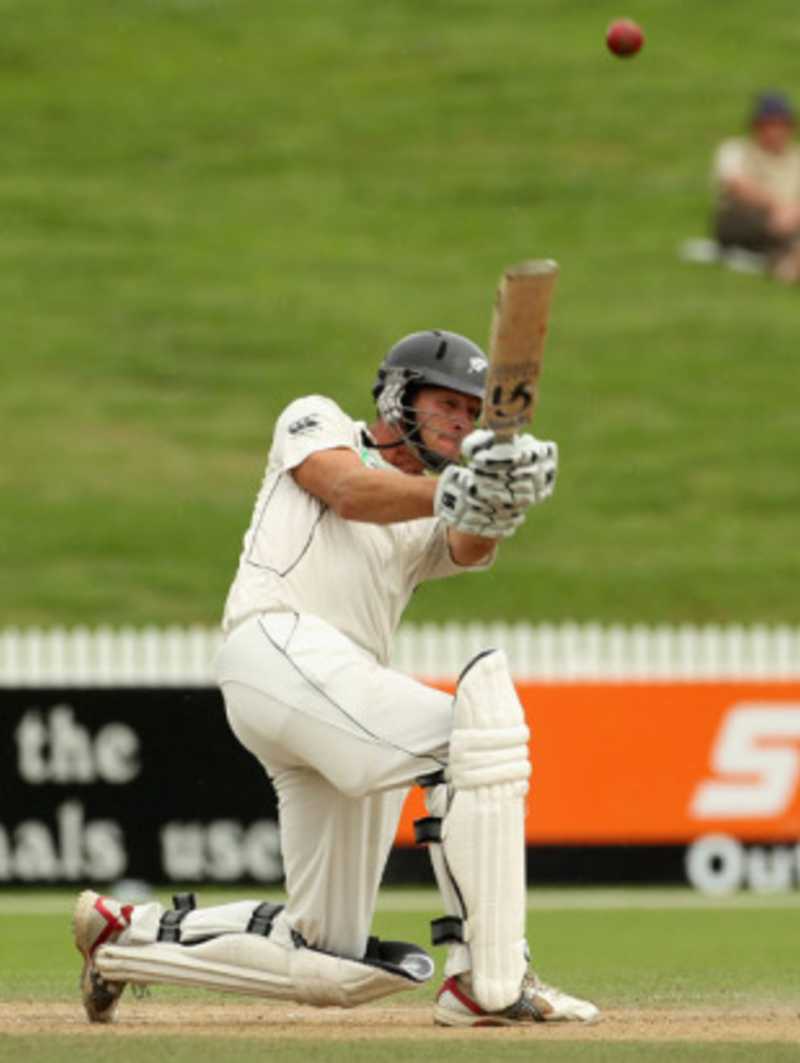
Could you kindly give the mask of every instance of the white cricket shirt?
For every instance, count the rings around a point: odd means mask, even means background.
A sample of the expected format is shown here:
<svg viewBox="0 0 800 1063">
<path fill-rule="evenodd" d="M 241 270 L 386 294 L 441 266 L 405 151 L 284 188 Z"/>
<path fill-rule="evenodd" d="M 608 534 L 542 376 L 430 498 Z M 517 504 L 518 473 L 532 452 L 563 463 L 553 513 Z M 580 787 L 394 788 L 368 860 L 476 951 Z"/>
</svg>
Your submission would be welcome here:
<svg viewBox="0 0 800 1063">
<path fill-rule="evenodd" d="M 721 144 L 716 153 L 713 166 L 713 178 L 718 184 L 736 178 L 745 177 L 755 182 L 781 201 L 800 203 L 800 146 L 791 143 L 782 153 L 768 152 L 750 137 L 729 139 Z"/>
<path fill-rule="evenodd" d="M 278 418 L 265 474 L 224 611 L 223 628 L 227 633 L 252 614 L 290 610 L 316 615 L 342 632 L 384 664 L 388 663 L 393 633 L 415 588 L 423 581 L 488 568 L 494 559 L 468 569 L 455 563 L 450 554 L 444 522 L 434 517 L 383 525 L 345 520 L 297 484 L 290 472 L 315 452 L 337 448 L 352 449 L 368 467 L 393 469 L 374 447 L 368 447 L 365 423 L 352 421 L 330 398 L 310 395 L 292 402 Z"/>
</svg>

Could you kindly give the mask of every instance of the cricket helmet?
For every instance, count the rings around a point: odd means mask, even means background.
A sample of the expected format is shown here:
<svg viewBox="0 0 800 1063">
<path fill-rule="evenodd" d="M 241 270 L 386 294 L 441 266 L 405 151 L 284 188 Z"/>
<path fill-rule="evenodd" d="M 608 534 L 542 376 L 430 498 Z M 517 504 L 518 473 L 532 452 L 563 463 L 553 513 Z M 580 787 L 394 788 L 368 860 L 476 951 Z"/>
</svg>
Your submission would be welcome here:
<svg viewBox="0 0 800 1063">
<path fill-rule="evenodd" d="M 483 400 L 489 360 L 479 346 L 462 335 L 444 330 L 427 330 L 413 333 L 401 339 L 389 350 L 379 368 L 372 392 L 380 417 L 389 424 L 402 430 L 404 441 L 431 471 L 441 471 L 448 463 L 448 459 L 423 445 L 413 403 L 416 394 L 422 387 L 438 387 L 450 389 Z"/>
</svg>

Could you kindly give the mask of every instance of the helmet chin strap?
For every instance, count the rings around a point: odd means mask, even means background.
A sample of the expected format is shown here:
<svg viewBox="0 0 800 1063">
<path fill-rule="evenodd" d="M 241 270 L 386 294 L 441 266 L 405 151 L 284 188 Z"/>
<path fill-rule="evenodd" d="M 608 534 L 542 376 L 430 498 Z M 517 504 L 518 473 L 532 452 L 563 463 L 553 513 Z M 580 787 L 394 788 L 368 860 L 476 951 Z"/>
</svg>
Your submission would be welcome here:
<svg viewBox="0 0 800 1063">
<path fill-rule="evenodd" d="M 452 462 L 452 460 L 437 452 L 430 449 L 422 444 L 409 439 L 407 445 L 420 459 L 428 470 L 433 472 L 440 473 Z"/>
<path fill-rule="evenodd" d="M 418 458 L 429 471 L 440 473 L 452 460 L 429 448 L 422 442 L 420 429 L 418 425 L 411 430 L 404 432 L 401 441 L 414 456 Z"/>
<path fill-rule="evenodd" d="M 385 450 L 386 449 L 391 449 L 406 445 L 404 439 L 399 439 L 393 442 L 383 443 L 377 443 L 367 434 L 364 441 L 365 445 L 373 449 Z"/>
</svg>

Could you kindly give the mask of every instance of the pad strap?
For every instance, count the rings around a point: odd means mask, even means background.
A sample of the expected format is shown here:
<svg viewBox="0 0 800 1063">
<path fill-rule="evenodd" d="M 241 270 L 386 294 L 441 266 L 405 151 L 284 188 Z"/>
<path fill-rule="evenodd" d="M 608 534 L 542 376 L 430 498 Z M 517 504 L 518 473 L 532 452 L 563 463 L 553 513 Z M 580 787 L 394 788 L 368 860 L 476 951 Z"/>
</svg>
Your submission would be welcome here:
<svg viewBox="0 0 800 1063">
<path fill-rule="evenodd" d="M 418 785 L 423 789 L 433 787 L 442 784 L 446 782 L 446 775 L 443 769 L 438 770 L 419 776 L 415 780 Z"/>
<path fill-rule="evenodd" d="M 174 894 L 173 899 L 174 908 L 163 913 L 159 922 L 157 941 L 176 943 L 181 943 L 181 923 L 191 911 L 196 908 L 196 899 L 193 893 Z"/>
<path fill-rule="evenodd" d="M 269 902 L 262 902 L 254 909 L 250 919 L 246 928 L 246 933 L 252 933 L 261 935 L 266 937 L 270 934 L 274 921 L 278 914 L 282 911 L 284 906 Z"/>
<path fill-rule="evenodd" d="M 434 946 L 448 944 L 462 943 L 464 939 L 464 924 L 462 918 L 455 916 L 447 915 L 431 921 L 431 941 Z"/>
<path fill-rule="evenodd" d="M 442 839 L 441 827 L 442 821 L 441 817 L 433 816 L 427 816 L 415 820 L 413 824 L 415 843 L 419 845 L 437 844 L 441 843 Z"/>
</svg>

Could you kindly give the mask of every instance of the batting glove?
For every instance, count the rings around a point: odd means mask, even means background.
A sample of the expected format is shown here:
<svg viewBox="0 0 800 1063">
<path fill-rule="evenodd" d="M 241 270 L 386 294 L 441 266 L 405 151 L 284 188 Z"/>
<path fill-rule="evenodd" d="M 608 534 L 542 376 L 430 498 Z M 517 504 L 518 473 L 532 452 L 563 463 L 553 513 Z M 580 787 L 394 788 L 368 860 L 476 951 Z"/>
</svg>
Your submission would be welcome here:
<svg viewBox="0 0 800 1063">
<path fill-rule="evenodd" d="M 463 466 L 449 465 L 440 476 L 434 500 L 434 513 L 456 529 L 464 533 L 494 539 L 511 537 L 524 520 L 524 509 L 507 505 L 501 500 L 479 497 L 476 472 Z"/>
<path fill-rule="evenodd" d="M 468 468 L 476 474 L 476 495 L 479 499 L 523 510 L 547 500 L 554 492 L 558 468 L 558 447 L 554 441 L 540 441 L 530 434 L 516 435 L 506 442 L 497 442 L 493 430 L 479 429 L 467 436 L 462 445 L 462 453 Z"/>
</svg>

